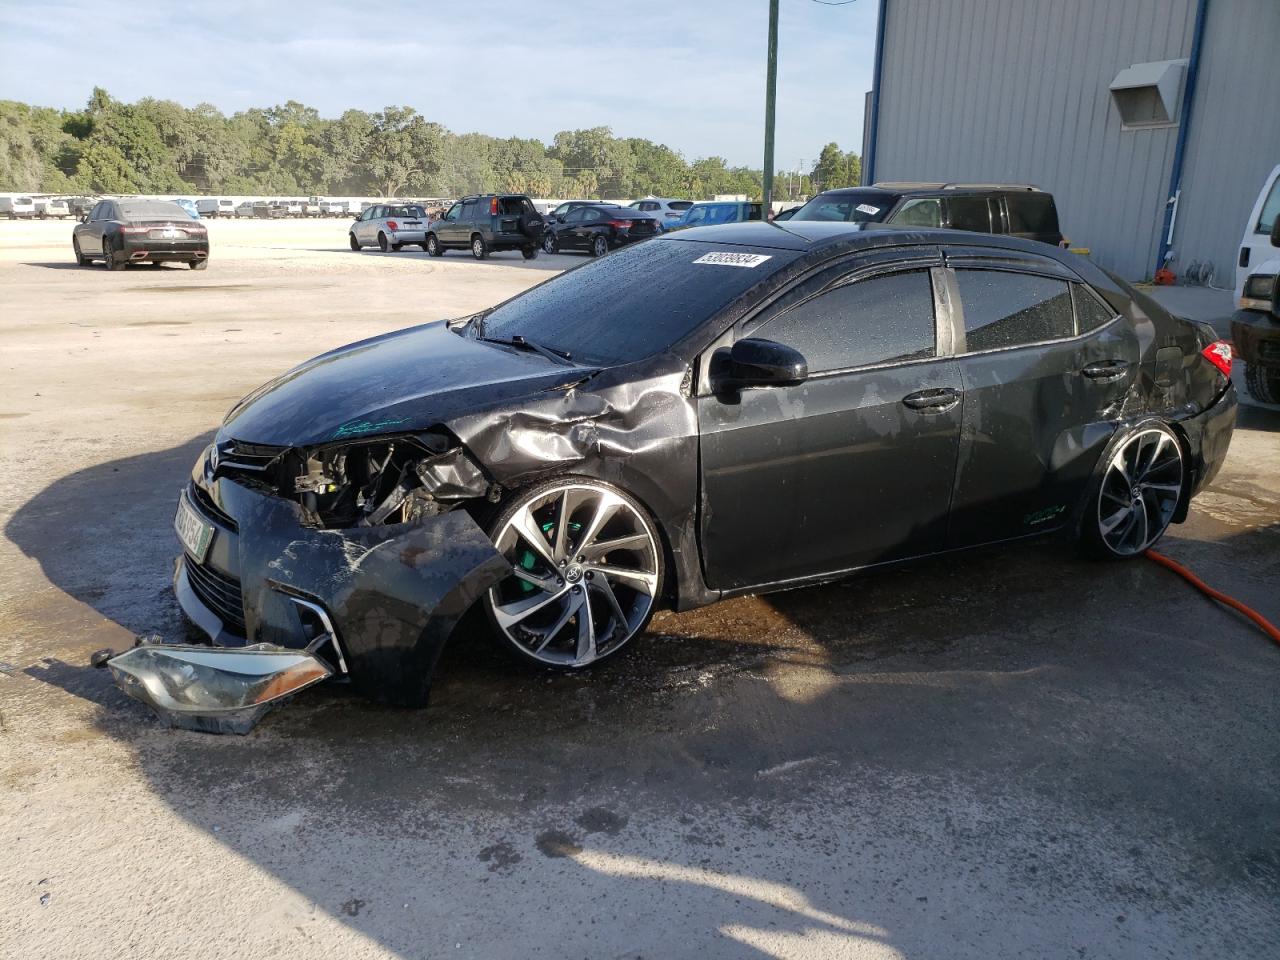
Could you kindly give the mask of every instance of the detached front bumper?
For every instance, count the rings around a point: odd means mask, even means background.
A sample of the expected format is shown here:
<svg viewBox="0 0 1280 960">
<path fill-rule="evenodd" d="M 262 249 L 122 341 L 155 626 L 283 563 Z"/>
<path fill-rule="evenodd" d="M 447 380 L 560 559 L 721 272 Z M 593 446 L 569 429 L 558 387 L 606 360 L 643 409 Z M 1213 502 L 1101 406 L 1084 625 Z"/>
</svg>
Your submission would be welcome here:
<svg viewBox="0 0 1280 960">
<path fill-rule="evenodd" d="M 425 705 L 435 664 L 459 619 L 483 593 L 510 573 L 510 567 L 472 518 L 460 508 L 419 522 L 323 531 L 303 524 L 300 506 L 225 478 L 209 479 L 203 457 L 185 497 L 201 518 L 215 529 L 202 559 L 185 552 L 176 563 L 174 584 L 178 601 L 189 619 L 218 645 L 229 649 L 257 644 L 290 650 L 310 650 L 325 660 L 336 675 L 348 674 L 355 688 L 372 699 L 404 705 Z"/>
</svg>

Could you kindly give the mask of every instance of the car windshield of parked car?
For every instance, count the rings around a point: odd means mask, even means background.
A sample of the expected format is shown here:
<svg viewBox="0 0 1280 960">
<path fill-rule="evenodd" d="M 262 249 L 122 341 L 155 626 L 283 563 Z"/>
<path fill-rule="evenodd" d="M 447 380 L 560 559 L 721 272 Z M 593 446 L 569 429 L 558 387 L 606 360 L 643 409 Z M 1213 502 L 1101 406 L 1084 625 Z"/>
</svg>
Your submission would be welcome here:
<svg viewBox="0 0 1280 960">
<path fill-rule="evenodd" d="M 799 255 L 792 250 L 729 248 L 711 242 L 687 242 L 672 238 L 651 240 L 589 262 L 500 305 L 484 317 L 484 337 L 508 340 L 515 335 L 570 356 L 577 363 L 608 366 L 631 362 L 660 353 L 693 332 L 727 304 Z"/>
<path fill-rule="evenodd" d="M 876 191 L 854 191 L 820 194 L 809 201 L 794 214 L 792 219 L 798 221 L 808 220 L 846 222 L 878 222 L 883 220 L 890 210 L 889 198 Z"/>
<path fill-rule="evenodd" d="M 177 203 L 161 201 L 120 201 L 118 205 L 120 212 L 120 219 L 127 220 L 165 219 L 170 218 L 189 218 L 187 212 Z"/>
</svg>

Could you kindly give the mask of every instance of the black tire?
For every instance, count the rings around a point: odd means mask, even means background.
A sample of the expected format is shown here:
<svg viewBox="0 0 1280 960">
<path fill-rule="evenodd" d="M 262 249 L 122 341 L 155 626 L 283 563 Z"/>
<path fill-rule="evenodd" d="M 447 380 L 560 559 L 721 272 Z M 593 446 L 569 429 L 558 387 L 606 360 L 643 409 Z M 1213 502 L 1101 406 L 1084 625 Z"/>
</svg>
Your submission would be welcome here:
<svg viewBox="0 0 1280 960">
<path fill-rule="evenodd" d="M 404 243 L 399 242 L 391 244 L 391 249 L 397 253 L 403 249 Z"/>
<path fill-rule="evenodd" d="M 480 234 L 475 234 L 471 239 L 470 247 L 474 258 L 478 260 L 483 260 L 487 258 L 489 254 L 489 249 L 484 239 Z"/>
<path fill-rule="evenodd" d="M 1118 434 L 1107 446 L 1095 469 L 1081 515 L 1079 538 L 1081 548 L 1086 555 L 1101 559 L 1120 560 L 1140 556 L 1163 536 L 1179 507 L 1183 507 L 1188 496 L 1187 483 L 1186 453 L 1176 432 L 1165 422 L 1154 418 L 1140 422 Z M 1124 509 L 1114 492 L 1104 493 L 1112 463 L 1132 442 L 1155 434 L 1163 434 L 1167 441 L 1151 455 L 1147 465 L 1155 461 L 1161 449 L 1176 453 L 1178 469 L 1176 473 L 1177 492 L 1167 492 L 1172 499 L 1162 520 L 1156 524 L 1154 536 L 1143 521 L 1148 540 L 1140 549 L 1118 550 L 1103 534 L 1106 513 L 1113 510 L 1112 516 L 1118 516 Z M 1135 504 L 1150 494 L 1139 491 L 1148 484 L 1145 476 L 1135 476 L 1130 482 L 1135 484 L 1133 498 Z M 1168 484 L 1175 482 L 1175 471 L 1170 467 L 1157 479 Z M 1128 491 L 1120 489 L 1121 496 L 1127 495 Z M 1140 449 L 1136 452 L 1140 458 L 1144 452 Z"/>
<path fill-rule="evenodd" d="M 189 262 L 190 268 L 196 270 L 203 270 L 207 269 L 209 262 L 207 256 L 206 258 L 190 261 Z"/>
<path fill-rule="evenodd" d="M 557 238 L 555 234 L 550 232 L 545 234 L 540 245 L 544 253 L 551 254 L 557 254 L 559 251 Z"/>
<path fill-rule="evenodd" d="M 537 246 L 530 245 L 521 248 L 522 257 L 526 260 L 535 260 L 540 252 Z"/>
<path fill-rule="evenodd" d="M 103 243 L 103 256 L 106 268 L 109 270 L 121 270 L 125 268 L 126 264 L 116 258 L 110 247 L 109 241 L 104 238 Z"/>
<path fill-rule="evenodd" d="M 1263 403 L 1280 404 L 1280 369 L 1266 367 L 1246 363 L 1245 368 L 1245 377 L 1247 389 L 1252 398 Z"/>
<path fill-rule="evenodd" d="M 605 256 L 609 251 L 607 238 L 602 234 L 598 234 L 593 237 L 590 246 L 590 251 L 592 256 L 597 258 Z"/>
<path fill-rule="evenodd" d="M 428 254 L 433 257 L 439 257 L 443 255 L 444 249 L 441 245 L 435 233 L 429 233 L 424 246 Z"/>
<path fill-rule="evenodd" d="M 349 233 L 349 242 L 351 250 L 358 252 L 362 247 L 354 235 L 354 233 Z"/>
<path fill-rule="evenodd" d="M 388 252 L 390 245 L 385 233 L 380 231 L 377 238 L 377 244 L 380 251 L 384 253 Z"/>
<path fill-rule="evenodd" d="M 83 267 L 91 265 L 91 259 L 84 256 L 78 242 L 78 238 L 73 238 L 73 249 L 75 258 L 78 266 Z"/>
<path fill-rule="evenodd" d="M 496 544 L 502 530 L 516 513 L 528 503 L 563 485 L 585 485 L 606 490 L 624 500 L 642 522 L 654 545 L 654 564 L 656 571 L 656 584 L 653 595 L 654 601 L 647 612 L 627 638 L 610 650 L 589 663 L 581 665 L 550 664 L 533 656 L 508 638 L 495 619 L 489 590 L 479 601 L 484 610 L 494 643 L 509 656 L 524 664 L 562 672 L 574 672 L 613 658 L 645 631 L 664 594 L 666 553 L 659 528 L 647 509 L 626 490 L 605 482 L 585 477 L 566 476 L 536 484 L 514 492 L 506 498 L 486 528 L 490 540 Z"/>
</svg>

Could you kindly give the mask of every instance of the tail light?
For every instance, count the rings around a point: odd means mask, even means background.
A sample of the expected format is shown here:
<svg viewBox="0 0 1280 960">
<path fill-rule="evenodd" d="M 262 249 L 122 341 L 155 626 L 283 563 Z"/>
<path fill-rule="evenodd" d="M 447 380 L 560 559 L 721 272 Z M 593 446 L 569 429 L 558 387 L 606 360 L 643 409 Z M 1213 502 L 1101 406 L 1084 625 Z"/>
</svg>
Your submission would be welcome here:
<svg viewBox="0 0 1280 960">
<path fill-rule="evenodd" d="M 629 220 L 608 220 L 608 225 L 618 229 L 629 229 L 632 225 L 633 222 Z"/>
<path fill-rule="evenodd" d="M 150 227 L 146 226 L 130 225 L 123 225 L 119 228 L 121 233 L 132 234 L 145 233 L 149 231 Z"/>
<path fill-rule="evenodd" d="M 1228 341 L 1217 340 L 1207 346 L 1201 351 L 1201 355 L 1210 362 L 1226 377 L 1230 377 L 1233 358 L 1233 350 L 1231 345 Z"/>
<path fill-rule="evenodd" d="M 388 220 L 387 223 L 388 228 L 394 231 L 398 229 L 397 221 L 392 220 Z"/>
<path fill-rule="evenodd" d="M 490 215 L 498 215 L 499 211 L 499 202 L 497 197 L 492 197 L 490 204 Z"/>
</svg>

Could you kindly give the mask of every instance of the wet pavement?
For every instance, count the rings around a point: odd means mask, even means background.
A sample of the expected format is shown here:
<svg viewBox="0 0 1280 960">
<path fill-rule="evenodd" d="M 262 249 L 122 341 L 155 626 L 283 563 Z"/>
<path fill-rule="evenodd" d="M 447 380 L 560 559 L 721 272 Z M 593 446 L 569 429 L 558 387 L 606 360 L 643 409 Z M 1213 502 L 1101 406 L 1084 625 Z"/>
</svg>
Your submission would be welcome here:
<svg viewBox="0 0 1280 960">
<path fill-rule="evenodd" d="M 455 957 L 1261 957 L 1280 940 L 1280 647 L 1155 564 L 1084 562 L 1065 544 L 1039 543 L 931 560 L 879 575 L 660 616 L 623 657 L 578 676 L 553 676 L 517 667 L 476 639 L 470 624 L 447 652 L 429 711 L 377 707 L 334 685 L 310 689 L 241 739 L 167 730 L 86 663 L 92 650 L 182 629 L 167 583 L 174 544 L 168 529 L 177 488 L 223 408 L 272 370 L 376 327 L 357 307 L 392 280 L 456 309 L 545 275 L 515 264 L 345 255 L 331 239 L 238 233 L 200 282 L 243 287 L 184 299 L 105 288 L 106 272 L 41 269 L 43 236 L 0 251 L 6 294 L 0 462 L 8 488 L 0 562 L 0 954 L 18 956 Z M 1245 406 L 1226 468 L 1160 549 L 1273 619 L 1280 617 L 1280 412 Z M 185 272 L 127 273 L 133 285 L 190 282 Z M 324 286 L 341 269 L 343 289 Z"/>
</svg>

